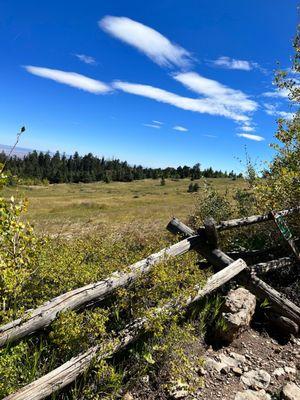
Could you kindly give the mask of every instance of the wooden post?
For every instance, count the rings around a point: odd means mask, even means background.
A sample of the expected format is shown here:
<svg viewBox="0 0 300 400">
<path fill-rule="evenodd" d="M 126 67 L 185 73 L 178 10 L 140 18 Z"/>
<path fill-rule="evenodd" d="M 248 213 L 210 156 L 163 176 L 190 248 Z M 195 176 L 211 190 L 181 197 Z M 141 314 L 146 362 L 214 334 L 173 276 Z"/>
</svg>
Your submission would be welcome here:
<svg viewBox="0 0 300 400">
<path fill-rule="evenodd" d="M 204 227 L 206 239 L 209 246 L 213 249 L 218 248 L 218 235 L 216 227 L 216 223 L 214 219 L 212 218 L 206 218 L 204 222 Z"/>
</svg>

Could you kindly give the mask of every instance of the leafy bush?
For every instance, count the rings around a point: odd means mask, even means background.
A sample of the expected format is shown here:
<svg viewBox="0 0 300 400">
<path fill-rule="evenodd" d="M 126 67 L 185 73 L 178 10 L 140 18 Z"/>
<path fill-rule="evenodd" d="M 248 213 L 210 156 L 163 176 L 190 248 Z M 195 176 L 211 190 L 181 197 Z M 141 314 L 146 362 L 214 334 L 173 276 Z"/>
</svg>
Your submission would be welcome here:
<svg viewBox="0 0 300 400">
<path fill-rule="evenodd" d="M 257 180 L 254 186 L 256 197 L 261 210 L 280 209 L 299 205 L 300 201 L 300 116 L 299 112 L 300 92 L 300 87 L 296 79 L 290 78 L 286 71 L 279 71 L 276 77 L 276 82 L 280 90 L 286 90 L 294 108 L 294 114 L 291 119 L 279 119 L 277 132 L 275 136 L 279 143 L 272 144 L 277 153 L 264 175 L 264 179 Z M 300 73 L 300 33 L 298 30 L 294 43 L 295 54 L 293 59 L 292 72 Z"/>
<path fill-rule="evenodd" d="M 221 220 L 225 220 L 231 217 L 233 213 L 232 207 L 228 198 L 226 198 L 226 194 L 223 195 L 206 183 L 201 192 L 197 197 L 193 214 L 190 217 L 189 222 L 194 228 L 198 228 L 199 226 L 203 225 L 204 219 L 210 217 L 214 218 L 216 222 L 220 222 Z"/>
</svg>

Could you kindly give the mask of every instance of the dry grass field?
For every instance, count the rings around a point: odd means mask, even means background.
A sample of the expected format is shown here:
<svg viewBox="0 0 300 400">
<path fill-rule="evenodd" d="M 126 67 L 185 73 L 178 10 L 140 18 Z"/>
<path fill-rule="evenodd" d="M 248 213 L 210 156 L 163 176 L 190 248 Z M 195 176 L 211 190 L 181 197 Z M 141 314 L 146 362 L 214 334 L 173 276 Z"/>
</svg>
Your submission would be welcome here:
<svg viewBox="0 0 300 400">
<path fill-rule="evenodd" d="M 106 225 L 117 226 L 134 222 L 146 225 L 155 225 L 159 228 L 164 228 L 171 217 L 176 216 L 184 219 L 192 212 L 197 198 L 197 194 L 187 192 L 190 180 L 167 180 L 164 186 L 160 186 L 160 180 L 144 180 L 127 183 L 119 182 L 114 182 L 107 184 L 102 182 L 87 184 L 60 184 L 45 186 L 29 186 L 9 187 L 4 190 L 4 196 L 26 197 L 29 201 L 29 206 L 27 217 L 37 230 L 49 234 L 54 234 L 58 232 L 76 234 Z M 246 186 L 245 182 L 241 179 L 235 181 L 230 179 L 220 178 L 203 180 L 198 180 L 200 194 L 206 184 L 212 185 L 221 193 L 232 195 L 235 190 Z"/>
</svg>

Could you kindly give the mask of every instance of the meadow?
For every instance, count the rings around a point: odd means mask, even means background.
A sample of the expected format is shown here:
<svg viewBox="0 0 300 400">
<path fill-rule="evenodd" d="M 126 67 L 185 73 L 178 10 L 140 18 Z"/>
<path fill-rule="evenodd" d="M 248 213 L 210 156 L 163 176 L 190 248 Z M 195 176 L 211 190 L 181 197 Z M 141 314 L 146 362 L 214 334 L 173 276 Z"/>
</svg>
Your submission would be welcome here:
<svg viewBox="0 0 300 400">
<path fill-rule="evenodd" d="M 247 186 L 243 179 L 234 180 L 227 178 L 215 178 L 211 179 L 202 179 L 193 182 L 199 184 L 199 193 L 188 193 L 188 187 L 191 182 L 189 179 L 177 180 L 166 179 L 166 184 L 162 186 L 159 180 L 142 180 L 130 182 L 112 182 L 108 184 L 104 182 L 71 184 L 56 184 L 45 186 L 29 186 L 7 187 L 3 190 L 4 197 L 27 198 L 29 202 L 28 211 L 26 217 L 34 226 L 37 231 L 51 235 L 60 232 L 64 234 L 77 234 L 86 232 L 107 224 L 116 227 L 133 223 L 155 226 L 160 230 L 164 228 L 172 216 L 184 219 L 193 212 L 198 195 L 208 185 L 214 188 L 219 192 L 230 199 L 237 190 Z"/>
</svg>

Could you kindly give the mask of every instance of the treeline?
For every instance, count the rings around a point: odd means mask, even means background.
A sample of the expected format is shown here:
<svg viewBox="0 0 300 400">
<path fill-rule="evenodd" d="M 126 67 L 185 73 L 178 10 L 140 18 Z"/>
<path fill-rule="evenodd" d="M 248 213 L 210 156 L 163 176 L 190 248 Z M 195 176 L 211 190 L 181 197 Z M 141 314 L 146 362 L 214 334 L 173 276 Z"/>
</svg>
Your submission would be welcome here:
<svg viewBox="0 0 300 400">
<path fill-rule="evenodd" d="M 185 178 L 198 179 L 201 177 L 211 178 L 224 177 L 234 178 L 242 176 L 241 174 L 237 176 L 233 171 L 229 173 L 216 170 L 209 168 L 201 170 L 199 162 L 192 167 L 186 166 L 175 168 L 171 167 L 165 168 L 147 168 L 140 165 L 130 165 L 125 161 L 121 161 L 118 159 L 110 159 L 100 158 L 90 153 L 81 157 L 76 151 L 73 156 L 67 156 L 58 152 L 54 154 L 33 151 L 22 158 L 15 156 L 9 158 L 4 152 L 0 153 L 0 163 L 6 163 L 6 170 L 9 171 L 12 182 L 15 175 L 22 180 L 30 179 L 36 181 L 54 183 L 70 183 L 103 181 L 107 182 L 114 181 L 129 182 L 135 180 L 153 178 L 151 179 L 166 178 L 181 179 Z"/>
</svg>

